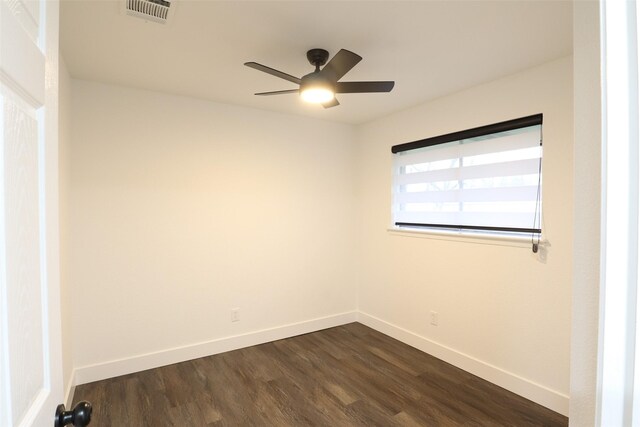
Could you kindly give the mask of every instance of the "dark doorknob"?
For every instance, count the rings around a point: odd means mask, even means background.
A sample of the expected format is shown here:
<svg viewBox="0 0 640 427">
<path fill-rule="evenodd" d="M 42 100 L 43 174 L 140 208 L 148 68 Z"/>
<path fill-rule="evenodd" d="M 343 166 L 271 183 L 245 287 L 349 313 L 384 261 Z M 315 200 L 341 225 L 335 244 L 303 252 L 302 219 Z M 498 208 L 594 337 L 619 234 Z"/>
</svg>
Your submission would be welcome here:
<svg viewBox="0 0 640 427">
<path fill-rule="evenodd" d="M 92 404 L 86 401 L 81 401 L 72 410 L 68 411 L 65 410 L 65 405 L 63 404 L 58 405 L 55 415 L 54 427 L 64 427 L 68 425 L 72 425 L 75 427 L 85 427 L 91 422 Z"/>
</svg>

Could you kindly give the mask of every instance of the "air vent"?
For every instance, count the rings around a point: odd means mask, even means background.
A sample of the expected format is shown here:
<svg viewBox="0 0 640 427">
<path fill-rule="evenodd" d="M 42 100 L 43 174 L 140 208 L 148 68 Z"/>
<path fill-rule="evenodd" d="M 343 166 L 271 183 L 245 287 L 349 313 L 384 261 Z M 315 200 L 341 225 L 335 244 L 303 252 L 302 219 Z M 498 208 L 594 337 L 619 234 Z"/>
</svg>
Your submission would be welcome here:
<svg viewBox="0 0 640 427">
<path fill-rule="evenodd" d="M 158 0 L 123 0 L 123 11 L 128 15 L 144 19 L 144 20 L 156 22 L 164 24 L 169 23 L 173 14 L 175 6 L 174 1 Z"/>
</svg>

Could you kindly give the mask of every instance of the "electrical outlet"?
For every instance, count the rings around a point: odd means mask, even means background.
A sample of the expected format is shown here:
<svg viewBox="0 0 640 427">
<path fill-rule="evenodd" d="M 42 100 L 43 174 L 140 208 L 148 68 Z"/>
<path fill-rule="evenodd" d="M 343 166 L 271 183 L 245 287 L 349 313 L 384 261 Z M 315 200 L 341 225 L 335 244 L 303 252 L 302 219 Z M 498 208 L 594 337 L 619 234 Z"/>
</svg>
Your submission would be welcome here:
<svg viewBox="0 0 640 427">
<path fill-rule="evenodd" d="M 436 326 L 438 326 L 438 312 L 432 311 L 430 313 L 430 321 L 431 325 Z"/>
<path fill-rule="evenodd" d="M 232 309 L 231 310 L 231 322 L 238 322 L 240 319 L 240 309 L 238 308 L 234 308 Z"/>
</svg>

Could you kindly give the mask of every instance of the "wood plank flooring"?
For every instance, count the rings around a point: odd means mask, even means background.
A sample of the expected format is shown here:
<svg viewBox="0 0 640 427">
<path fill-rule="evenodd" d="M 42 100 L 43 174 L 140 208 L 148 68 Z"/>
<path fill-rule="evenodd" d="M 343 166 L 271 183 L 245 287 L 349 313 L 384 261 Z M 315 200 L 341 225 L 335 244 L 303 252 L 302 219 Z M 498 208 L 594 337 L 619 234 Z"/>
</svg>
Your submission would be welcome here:
<svg viewBox="0 0 640 427">
<path fill-rule="evenodd" d="M 234 426 L 546 426 L 567 426 L 567 418 L 358 323 L 353 323 L 313 333 L 155 369 L 78 386 L 73 401 L 88 400 L 94 405 L 91 427 Z"/>
</svg>

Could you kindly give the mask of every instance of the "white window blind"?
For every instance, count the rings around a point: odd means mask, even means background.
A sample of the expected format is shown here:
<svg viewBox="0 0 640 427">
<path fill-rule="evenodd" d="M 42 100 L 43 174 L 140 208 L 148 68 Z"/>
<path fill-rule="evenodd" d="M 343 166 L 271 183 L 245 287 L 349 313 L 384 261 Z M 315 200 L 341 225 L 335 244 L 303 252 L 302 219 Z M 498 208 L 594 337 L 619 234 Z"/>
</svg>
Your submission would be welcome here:
<svg viewBox="0 0 640 427">
<path fill-rule="evenodd" d="M 495 232 L 541 233 L 540 219 L 541 203 L 542 115 L 536 115 L 405 144 L 394 146 L 393 209 L 395 226 L 486 230 Z"/>
</svg>

